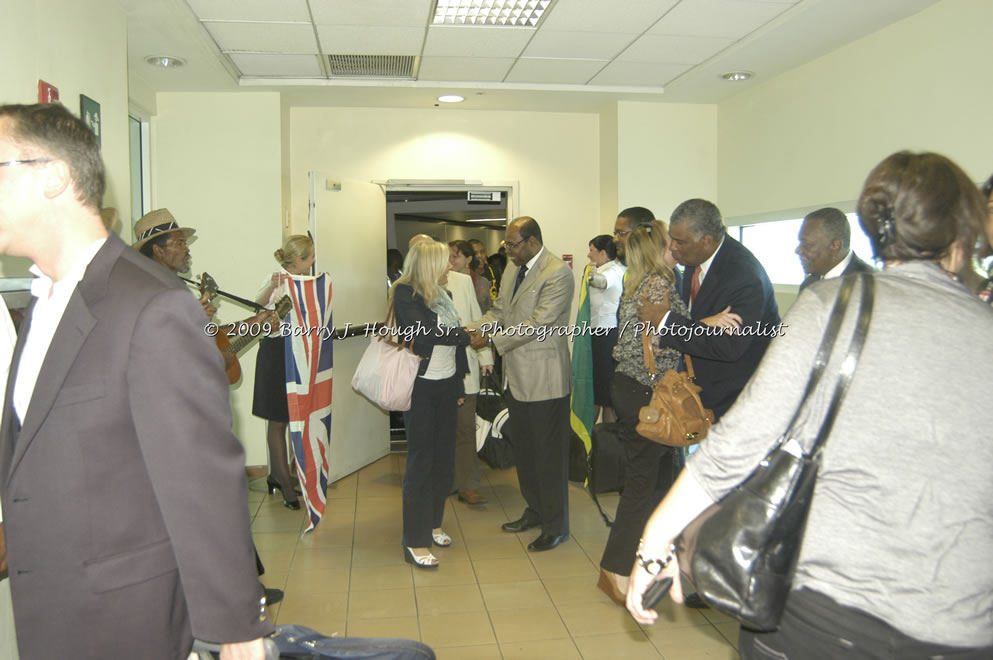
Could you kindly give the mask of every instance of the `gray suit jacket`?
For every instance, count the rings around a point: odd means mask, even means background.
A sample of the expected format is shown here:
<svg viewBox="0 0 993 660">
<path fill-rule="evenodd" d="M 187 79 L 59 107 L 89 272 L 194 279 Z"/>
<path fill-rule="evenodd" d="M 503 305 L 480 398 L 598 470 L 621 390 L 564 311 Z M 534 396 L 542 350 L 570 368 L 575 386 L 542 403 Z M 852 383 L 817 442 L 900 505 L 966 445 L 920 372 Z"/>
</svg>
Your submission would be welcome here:
<svg viewBox="0 0 993 660">
<path fill-rule="evenodd" d="M 527 273 L 515 296 L 514 287 L 519 268 L 510 262 L 503 275 L 500 292 L 492 308 L 471 326 L 490 334 L 498 327 L 492 343 L 502 357 L 505 378 L 515 399 L 530 402 L 566 397 L 571 391 L 571 366 L 569 350 L 569 314 L 574 291 L 573 273 L 567 265 L 545 248 L 534 265 Z"/>
<path fill-rule="evenodd" d="M 18 641 L 22 658 L 184 658 L 193 636 L 217 642 L 253 639 L 272 630 L 269 620 L 260 620 L 258 583 L 246 506 L 247 494 L 242 446 L 232 432 L 229 392 L 218 350 L 204 332 L 206 321 L 200 306 L 176 277 L 111 235 L 95 256 L 70 299 L 45 358 L 21 429 L 12 405 L 13 385 L 26 334 L 23 330 L 15 351 L 0 424 L 0 480 Z"/>
</svg>

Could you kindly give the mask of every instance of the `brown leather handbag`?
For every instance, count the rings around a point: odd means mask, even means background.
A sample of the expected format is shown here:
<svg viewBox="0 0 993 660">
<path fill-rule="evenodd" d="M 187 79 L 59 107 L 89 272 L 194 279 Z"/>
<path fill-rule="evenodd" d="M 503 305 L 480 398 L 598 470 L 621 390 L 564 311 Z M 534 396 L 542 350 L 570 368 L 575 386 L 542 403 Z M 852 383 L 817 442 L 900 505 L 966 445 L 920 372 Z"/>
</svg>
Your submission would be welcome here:
<svg viewBox="0 0 993 660">
<path fill-rule="evenodd" d="M 713 412 L 703 407 L 699 394 L 701 389 L 695 382 L 692 360 L 689 355 L 684 355 L 687 372 L 679 372 L 671 368 L 658 380 L 650 339 L 647 333 L 643 338 L 643 351 L 645 366 L 651 374 L 654 385 L 651 401 L 639 410 L 639 421 L 636 427 L 636 432 L 647 439 L 672 447 L 684 447 L 699 443 L 706 435 L 714 420 Z"/>
</svg>

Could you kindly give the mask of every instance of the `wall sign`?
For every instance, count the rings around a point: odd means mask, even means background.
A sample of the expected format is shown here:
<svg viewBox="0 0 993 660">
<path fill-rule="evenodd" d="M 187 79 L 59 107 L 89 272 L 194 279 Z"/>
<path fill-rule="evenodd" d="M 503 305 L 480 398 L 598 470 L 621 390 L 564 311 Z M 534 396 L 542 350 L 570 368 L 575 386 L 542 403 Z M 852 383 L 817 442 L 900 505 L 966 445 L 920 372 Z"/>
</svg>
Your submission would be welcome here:
<svg viewBox="0 0 993 660">
<path fill-rule="evenodd" d="M 80 97 L 80 117 L 93 132 L 97 139 L 98 145 L 101 145 L 101 111 L 98 103 L 86 96 L 81 94 Z"/>
</svg>

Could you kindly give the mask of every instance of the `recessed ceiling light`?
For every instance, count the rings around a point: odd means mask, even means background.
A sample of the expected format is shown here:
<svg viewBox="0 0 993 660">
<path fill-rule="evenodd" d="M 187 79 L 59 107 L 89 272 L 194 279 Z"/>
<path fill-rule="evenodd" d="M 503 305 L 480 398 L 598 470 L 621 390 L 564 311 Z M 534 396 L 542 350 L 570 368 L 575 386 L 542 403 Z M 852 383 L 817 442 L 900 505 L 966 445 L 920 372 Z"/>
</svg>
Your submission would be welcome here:
<svg viewBox="0 0 993 660">
<path fill-rule="evenodd" d="M 464 101 L 464 97 L 459 95 L 444 95 L 437 97 L 437 100 L 444 103 L 459 103 Z"/>
<path fill-rule="evenodd" d="M 144 61 L 150 65 L 165 68 L 173 68 L 180 67 L 186 64 L 186 61 L 179 57 L 167 56 L 147 56 Z"/>
<path fill-rule="evenodd" d="M 727 81 L 742 81 L 747 80 L 754 76 L 754 72 L 744 71 L 732 71 L 734 72 L 729 72 L 722 75 L 721 78 Z"/>
<path fill-rule="evenodd" d="M 433 22 L 434 25 L 475 25 L 532 28 L 536 26 L 553 0 L 506 0 L 481 2 L 480 0 L 436 0 Z"/>
</svg>

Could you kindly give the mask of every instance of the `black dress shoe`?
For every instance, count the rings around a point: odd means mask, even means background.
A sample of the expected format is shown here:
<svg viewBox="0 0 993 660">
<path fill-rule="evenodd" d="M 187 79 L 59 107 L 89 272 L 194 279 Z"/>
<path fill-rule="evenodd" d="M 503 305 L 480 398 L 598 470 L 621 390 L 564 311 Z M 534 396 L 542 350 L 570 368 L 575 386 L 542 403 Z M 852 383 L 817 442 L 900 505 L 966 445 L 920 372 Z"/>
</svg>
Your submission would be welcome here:
<svg viewBox="0 0 993 660">
<path fill-rule="evenodd" d="M 502 526 L 503 531 L 513 533 L 519 533 L 540 526 L 541 523 L 528 518 L 527 516 L 522 516 L 521 518 L 515 521 L 504 523 Z"/>
<path fill-rule="evenodd" d="M 704 609 L 709 608 L 709 606 L 698 593 L 693 593 L 684 597 L 683 605 L 686 607 L 696 609 Z"/>
<path fill-rule="evenodd" d="M 534 552 L 549 550 L 554 548 L 568 539 L 568 535 L 551 535 L 543 533 L 528 545 L 528 550 Z"/>
<path fill-rule="evenodd" d="M 266 605 L 272 605 L 281 601 L 284 596 L 284 592 L 279 589 L 265 587 L 264 590 Z"/>
</svg>

